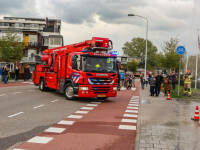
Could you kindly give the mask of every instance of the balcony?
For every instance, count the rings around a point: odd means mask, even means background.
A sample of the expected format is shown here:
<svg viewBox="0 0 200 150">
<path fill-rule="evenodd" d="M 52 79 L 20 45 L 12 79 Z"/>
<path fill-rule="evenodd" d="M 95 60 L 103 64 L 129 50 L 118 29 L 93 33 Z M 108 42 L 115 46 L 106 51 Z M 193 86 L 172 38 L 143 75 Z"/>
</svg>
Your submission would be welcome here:
<svg viewBox="0 0 200 150">
<path fill-rule="evenodd" d="M 24 57 L 22 58 L 20 63 L 34 63 L 32 64 L 36 63 L 36 61 L 35 57 Z"/>
<path fill-rule="evenodd" d="M 41 47 L 42 45 L 42 43 L 34 42 L 24 42 L 24 46 L 29 47 Z"/>
</svg>

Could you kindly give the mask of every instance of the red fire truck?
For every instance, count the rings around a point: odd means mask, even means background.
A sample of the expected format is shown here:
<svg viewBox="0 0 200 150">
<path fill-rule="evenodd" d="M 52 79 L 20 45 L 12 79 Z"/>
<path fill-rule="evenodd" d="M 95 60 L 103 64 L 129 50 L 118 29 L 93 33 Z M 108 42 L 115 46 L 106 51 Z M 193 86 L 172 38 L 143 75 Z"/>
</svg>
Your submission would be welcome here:
<svg viewBox="0 0 200 150">
<path fill-rule="evenodd" d="M 116 55 L 111 53 L 110 51 L 113 48 L 112 41 L 107 38 L 103 38 L 93 37 L 92 40 L 87 40 L 83 42 L 64 46 L 46 50 L 45 49 L 41 55 L 35 55 L 36 61 L 37 61 L 36 68 L 33 73 L 33 82 L 35 85 L 39 85 L 39 89 L 42 91 L 49 89 L 57 91 L 64 94 L 65 98 L 69 100 L 73 99 L 76 97 L 96 97 L 99 99 L 105 99 L 108 97 L 117 97 L 117 87 L 118 81 L 117 74 L 118 68 L 116 62 Z"/>
</svg>

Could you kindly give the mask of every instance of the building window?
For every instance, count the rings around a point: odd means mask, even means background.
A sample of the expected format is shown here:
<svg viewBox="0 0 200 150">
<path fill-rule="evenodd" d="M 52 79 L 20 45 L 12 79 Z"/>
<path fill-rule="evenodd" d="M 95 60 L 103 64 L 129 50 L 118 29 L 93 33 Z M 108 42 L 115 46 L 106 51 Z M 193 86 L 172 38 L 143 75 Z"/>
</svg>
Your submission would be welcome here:
<svg viewBox="0 0 200 150">
<path fill-rule="evenodd" d="M 8 26 L 10 24 L 8 23 L 4 23 L 4 26 Z"/>
<path fill-rule="evenodd" d="M 3 26 L 3 24 L 4 23 L 0 22 L 0 26 Z"/>
<path fill-rule="evenodd" d="M 25 24 L 25 27 L 28 28 L 30 27 L 30 24 Z"/>
<path fill-rule="evenodd" d="M 38 28 L 38 24 L 31 24 L 30 27 L 33 28 Z"/>
<path fill-rule="evenodd" d="M 122 62 L 126 62 L 127 60 L 127 58 L 122 58 Z"/>
<path fill-rule="evenodd" d="M 50 39 L 47 38 L 43 39 L 43 44 L 44 46 L 48 46 L 49 44 L 49 40 Z"/>
<path fill-rule="evenodd" d="M 61 45 L 61 38 L 54 38 L 54 45 Z"/>
<path fill-rule="evenodd" d="M 50 45 L 61 45 L 62 39 L 60 38 L 50 38 Z"/>
</svg>

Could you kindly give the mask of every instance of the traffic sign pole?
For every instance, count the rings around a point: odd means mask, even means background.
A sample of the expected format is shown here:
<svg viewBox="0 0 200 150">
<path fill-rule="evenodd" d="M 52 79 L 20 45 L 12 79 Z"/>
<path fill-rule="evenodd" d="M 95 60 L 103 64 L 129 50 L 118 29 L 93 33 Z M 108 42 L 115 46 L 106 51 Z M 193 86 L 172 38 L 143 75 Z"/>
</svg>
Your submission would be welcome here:
<svg viewBox="0 0 200 150">
<path fill-rule="evenodd" d="M 179 75 L 178 88 L 178 96 L 179 96 L 180 82 L 180 76 L 181 62 L 181 57 L 185 52 L 186 51 L 184 46 L 179 46 L 178 48 L 177 46 L 176 52 L 180 55 L 180 59 L 179 70 Z"/>
<path fill-rule="evenodd" d="M 178 88 L 178 97 L 179 95 L 180 83 L 180 74 L 181 62 L 181 56 L 183 55 L 180 55 L 180 59 L 179 70 L 179 75 Z"/>
</svg>

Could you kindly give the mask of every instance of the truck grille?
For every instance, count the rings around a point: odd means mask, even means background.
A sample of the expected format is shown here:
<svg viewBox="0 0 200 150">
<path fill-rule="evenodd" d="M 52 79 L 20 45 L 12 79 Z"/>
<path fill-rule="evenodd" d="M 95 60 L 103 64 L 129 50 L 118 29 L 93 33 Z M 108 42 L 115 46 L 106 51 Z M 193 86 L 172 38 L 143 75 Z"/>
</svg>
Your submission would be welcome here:
<svg viewBox="0 0 200 150">
<path fill-rule="evenodd" d="M 114 80 L 112 80 L 109 78 L 88 78 L 88 80 L 89 84 L 100 85 L 104 85 L 113 84 L 114 82 Z"/>
</svg>

